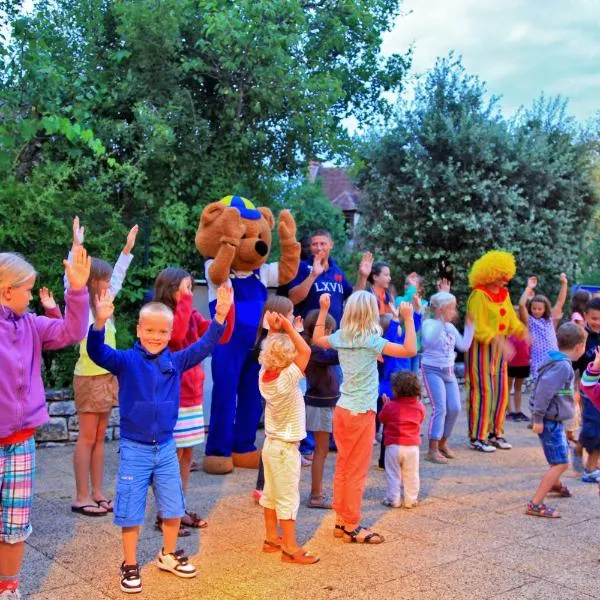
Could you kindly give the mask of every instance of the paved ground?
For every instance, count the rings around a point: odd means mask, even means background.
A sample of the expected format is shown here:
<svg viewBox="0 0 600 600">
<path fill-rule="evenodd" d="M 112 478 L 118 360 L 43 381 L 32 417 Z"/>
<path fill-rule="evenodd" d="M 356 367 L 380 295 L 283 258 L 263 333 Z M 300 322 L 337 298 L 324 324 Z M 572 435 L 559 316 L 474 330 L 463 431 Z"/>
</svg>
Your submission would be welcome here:
<svg viewBox="0 0 600 600">
<path fill-rule="evenodd" d="M 160 546 L 160 535 L 152 530 L 153 503 L 150 499 L 146 523 L 140 543 L 139 558 L 143 566 L 143 599 L 271 599 L 433 599 L 438 600 L 491 598 L 501 600 L 550 598 L 554 600 L 600 598 L 600 511 L 597 486 L 581 483 L 571 471 L 565 480 L 574 492 L 574 498 L 555 501 L 564 517 L 555 521 L 524 516 L 524 506 L 545 467 L 536 437 L 522 424 L 507 424 L 507 435 L 516 448 L 485 456 L 469 450 L 463 437 L 467 426 L 463 415 L 456 428 L 459 435 L 454 440 L 459 458 L 447 467 L 422 463 L 421 505 L 415 510 L 388 509 L 379 504 L 385 490 L 385 476 L 373 466 L 364 503 L 364 522 L 386 535 L 386 544 L 369 547 L 345 544 L 332 537 L 332 513 L 301 508 L 298 520 L 299 537 L 306 546 L 323 557 L 318 565 L 302 567 L 281 564 L 278 555 L 264 555 L 259 551 L 263 537 L 261 510 L 249 499 L 256 472 L 241 470 L 224 477 L 193 473 L 188 504 L 209 520 L 209 528 L 181 542 L 199 569 L 198 578 L 183 581 L 160 571 L 151 563 Z M 121 561 L 119 530 L 107 518 L 93 519 L 73 515 L 70 510 L 72 487 L 71 461 L 72 447 L 40 449 L 33 534 L 28 542 L 22 576 L 24 589 L 31 600 L 106 600 L 126 597 L 118 588 L 118 567 Z M 107 446 L 108 489 L 113 484 L 117 460 L 117 444 Z M 304 468 L 301 493 L 305 500 L 308 491 L 309 471 Z M 331 483 L 334 455 L 328 461 L 326 480 Z"/>
</svg>

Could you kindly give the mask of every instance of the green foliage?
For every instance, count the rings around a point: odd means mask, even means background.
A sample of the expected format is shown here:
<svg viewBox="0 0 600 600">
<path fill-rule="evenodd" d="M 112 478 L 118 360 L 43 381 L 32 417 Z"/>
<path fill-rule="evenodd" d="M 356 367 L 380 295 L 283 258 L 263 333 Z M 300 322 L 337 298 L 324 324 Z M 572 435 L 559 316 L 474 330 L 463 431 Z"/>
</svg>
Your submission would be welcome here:
<svg viewBox="0 0 600 600">
<path fill-rule="evenodd" d="M 540 278 L 540 290 L 552 296 L 558 289 L 558 274 L 564 270 L 572 281 L 576 278 L 582 236 L 597 201 L 590 180 L 593 158 L 589 144 L 566 116 L 564 102 L 542 98 L 529 110 L 523 110 L 511 121 L 503 120 L 496 107 L 496 99 L 486 100 L 484 86 L 477 78 L 467 75 L 460 61 L 451 56 L 440 60 L 419 86 L 413 104 L 399 108 L 394 124 L 388 131 L 361 141 L 359 152 L 361 166 L 358 185 L 363 189 L 361 230 L 365 245 L 392 263 L 396 281 L 413 270 L 424 273 L 432 293 L 439 259 L 444 258 L 453 264 L 456 280 L 455 290 L 464 298 L 468 291 L 467 276 L 471 263 L 487 250 L 498 248 L 515 252 L 519 270 L 513 284 L 520 289 L 528 275 L 534 273 Z"/>
<path fill-rule="evenodd" d="M 0 250 L 22 252 L 39 270 L 39 280 L 60 296 L 62 264 L 70 242 L 70 221 L 77 213 L 87 231 L 86 243 L 91 253 L 111 261 L 117 257 L 129 227 L 138 222 L 140 232 L 127 282 L 117 301 L 118 343 L 131 342 L 135 311 L 159 270 L 176 263 L 200 276 L 204 268 L 192 242 L 201 211 L 206 204 L 230 193 L 240 193 L 260 204 L 280 208 L 282 180 L 299 175 L 309 156 L 345 154 L 350 145 L 341 120 L 350 115 L 366 123 L 391 109 L 380 92 L 400 89 L 409 55 L 383 59 L 379 52 L 382 32 L 390 28 L 399 10 L 396 0 L 290 1 L 204 0 L 90 0 L 86 2 L 34 0 L 32 10 L 23 12 L 15 2 L 0 3 L 7 24 L 0 39 L 3 69 L 0 73 Z M 56 384 L 68 383 L 70 372 L 60 361 L 48 363 L 48 380 Z"/>
</svg>

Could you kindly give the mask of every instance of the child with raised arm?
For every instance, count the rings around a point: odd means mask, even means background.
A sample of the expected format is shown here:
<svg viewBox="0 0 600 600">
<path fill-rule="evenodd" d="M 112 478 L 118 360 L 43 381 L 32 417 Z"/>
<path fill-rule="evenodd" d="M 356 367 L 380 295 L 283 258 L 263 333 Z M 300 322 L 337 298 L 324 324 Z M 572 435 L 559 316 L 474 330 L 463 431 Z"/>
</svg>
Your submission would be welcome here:
<svg viewBox="0 0 600 600">
<path fill-rule="evenodd" d="M 86 286 L 91 262 L 84 248 L 80 246 L 74 254 L 71 263 L 64 261 L 69 287 L 65 295 L 67 309 L 65 319 L 40 316 L 27 312 L 36 278 L 36 270 L 18 254 L 0 253 L 0 523 L 0 597 L 15 600 L 21 597 L 19 590 L 19 575 L 26 541 L 32 530 L 30 518 L 33 496 L 33 481 L 35 470 L 35 429 L 49 420 L 41 372 L 42 351 L 59 349 L 77 343 L 85 336 L 89 306 Z"/>
<path fill-rule="evenodd" d="M 384 542 L 383 536 L 362 526 L 360 510 L 368 470 L 371 460 L 375 435 L 375 417 L 379 387 L 377 363 L 377 357 L 381 354 L 399 357 L 413 357 L 416 353 L 416 338 L 411 305 L 407 303 L 400 303 L 400 314 L 406 326 L 406 335 L 404 345 L 389 342 L 382 337 L 377 302 L 373 294 L 366 291 L 359 291 L 352 294 L 347 301 L 339 329 L 331 335 L 325 335 L 325 314 L 320 315 L 315 328 L 314 343 L 323 348 L 333 348 L 337 350 L 343 375 L 340 398 L 334 412 L 334 436 L 338 450 L 334 479 L 333 507 L 336 512 L 335 537 L 343 537 L 346 542 L 377 544 Z"/>
<path fill-rule="evenodd" d="M 79 421 L 79 434 L 73 451 L 73 464 L 75 483 L 75 499 L 71 506 L 73 512 L 89 517 L 102 517 L 113 511 L 113 503 L 103 492 L 105 434 L 113 406 L 117 406 L 118 396 L 118 387 L 116 377 L 93 362 L 87 353 L 87 338 L 81 340 L 79 356 L 74 370 L 73 385 L 75 406 Z M 135 244 L 138 228 L 137 224 L 129 231 L 122 251 L 113 267 L 105 261 L 96 257 L 92 257 L 91 268 L 87 286 L 91 300 L 88 321 L 88 328 L 95 321 L 93 298 L 103 290 L 109 290 L 113 299 L 120 292 L 128 269 L 133 259 L 131 252 Z M 74 249 L 83 243 L 84 227 L 80 227 L 79 220 L 76 216 L 73 222 L 73 243 L 70 257 Z M 116 329 L 112 318 L 106 322 L 106 342 L 110 347 L 116 348 Z"/>
<path fill-rule="evenodd" d="M 552 350 L 557 350 L 556 326 L 562 315 L 562 311 L 567 295 L 568 281 L 565 274 L 561 273 L 559 277 L 561 286 L 555 305 L 552 307 L 548 298 L 540 294 L 535 294 L 535 289 L 537 285 L 537 278 L 533 276 L 529 277 L 527 287 L 519 300 L 519 316 L 521 320 L 528 328 L 531 340 L 530 361 L 530 372 L 534 380 L 537 376 L 537 368 L 545 358 L 547 353 Z"/>
<path fill-rule="evenodd" d="M 575 323 L 564 323 L 557 331 L 558 350 L 550 350 L 546 356 L 546 360 L 539 365 L 539 372 L 530 401 L 534 433 L 538 434 L 549 467 L 532 499 L 527 505 L 526 514 L 534 516 L 553 518 L 561 517 L 557 510 L 543 503 L 548 492 L 555 492 L 564 497 L 571 497 L 571 492 L 560 481 L 560 477 L 569 466 L 569 452 L 563 422 L 572 418 L 574 413 L 573 390 L 574 371 L 571 363 L 579 358 L 585 349 L 585 334 Z"/>
<path fill-rule="evenodd" d="M 222 285 L 217 291 L 216 313 L 205 334 L 186 349 L 172 353 L 168 347 L 174 317 L 172 311 L 163 304 L 155 302 L 148 303 L 141 309 L 137 329 L 138 340 L 131 350 L 116 350 L 105 343 L 105 325 L 114 310 L 110 293 L 105 289 L 96 300 L 95 320 L 88 334 L 88 352 L 91 359 L 98 365 L 116 375 L 119 381 L 120 426 L 120 460 L 117 480 L 114 513 L 114 524 L 122 528 L 124 559 L 121 565 L 120 590 L 129 593 L 141 592 L 142 586 L 136 550 L 141 526 L 144 522 L 147 490 L 152 485 L 158 510 L 162 518 L 163 546 L 157 557 L 157 567 L 183 578 L 195 577 L 197 571 L 182 551 L 175 550 L 181 518 L 185 515 L 185 504 L 174 436 L 174 431 L 178 416 L 181 380 L 183 373 L 197 365 L 213 351 L 225 330 L 225 321 L 233 300 L 233 290 Z"/>
<path fill-rule="evenodd" d="M 305 565 L 317 563 L 320 559 L 297 544 L 295 523 L 300 502 L 299 486 L 301 467 L 299 444 L 306 435 L 304 400 L 300 384 L 310 357 L 310 348 L 288 319 L 278 313 L 266 312 L 265 317 L 269 331 L 259 356 L 261 367 L 259 375 L 259 387 L 265 402 L 265 440 L 262 453 L 264 468 L 265 483 L 260 502 L 264 509 L 265 537 L 263 544 L 263 552 L 276 552 L 281 550 L 281 562 Z M 278 522 L 281 528 L 282 536 L 278 534 Z"/>
</svg>

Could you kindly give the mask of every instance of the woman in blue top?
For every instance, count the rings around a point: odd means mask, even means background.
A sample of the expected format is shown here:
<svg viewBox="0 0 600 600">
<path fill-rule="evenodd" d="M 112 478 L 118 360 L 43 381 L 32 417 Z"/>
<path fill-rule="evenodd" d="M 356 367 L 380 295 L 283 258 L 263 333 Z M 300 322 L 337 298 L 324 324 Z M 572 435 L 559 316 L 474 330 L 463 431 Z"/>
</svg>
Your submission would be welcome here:
<svg viewBox="0 0 600 600">
<path fill-rule="evenodd" d="M 431 414 L 429 428 L 429 450 L 426 460 L 436 463 L 446 463 L 455 456 L 448 447 L 448 441 L 460 411 L 460 393 L 454 370 L 455 350 L 466 351 L 472 343 L 474 332 L 473 320 L 468 315 L 463 336 L 452 323 L 457 319 L 456 297 L 448 292 L 439 292 L 431 297 L 430 304 L 434 317 L 424 321 L 421 330 L 422 350 L 423 348 L 422 365 L 423 378 L 431 403 Z"/>
</svg>

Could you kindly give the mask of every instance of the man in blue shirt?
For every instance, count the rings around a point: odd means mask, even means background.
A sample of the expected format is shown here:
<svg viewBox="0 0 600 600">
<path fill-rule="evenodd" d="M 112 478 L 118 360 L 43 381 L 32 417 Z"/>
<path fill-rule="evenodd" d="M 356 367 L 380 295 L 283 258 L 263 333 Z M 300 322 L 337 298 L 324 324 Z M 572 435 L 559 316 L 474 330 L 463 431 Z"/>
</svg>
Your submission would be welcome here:
<svg viewBox="0 0 600 600">
<path fill-rule="evenodd" d="M 312 261 L 306 260 L 300 262 L 296 277 L 289 285 L 289 298 L 296 306 L 295 313 L 304 318 L 310 310 L 319 309 L 319 299 L 322 293 L 330 294 L 331 301 L 330 314 L 336 321 L 336 327 L 340 326 L 344 301 L 355 291 L 364 289 L 372 267 L 373 259 L 370 252 L 365 252 L 360 263 L 356 285 L 352 287 L 342 270 L 330 256 L 334 243 L 329 232 L 322 229 L 314 232 L 310 239 L 310 249 L 312 256 Z"/>
</svg>

